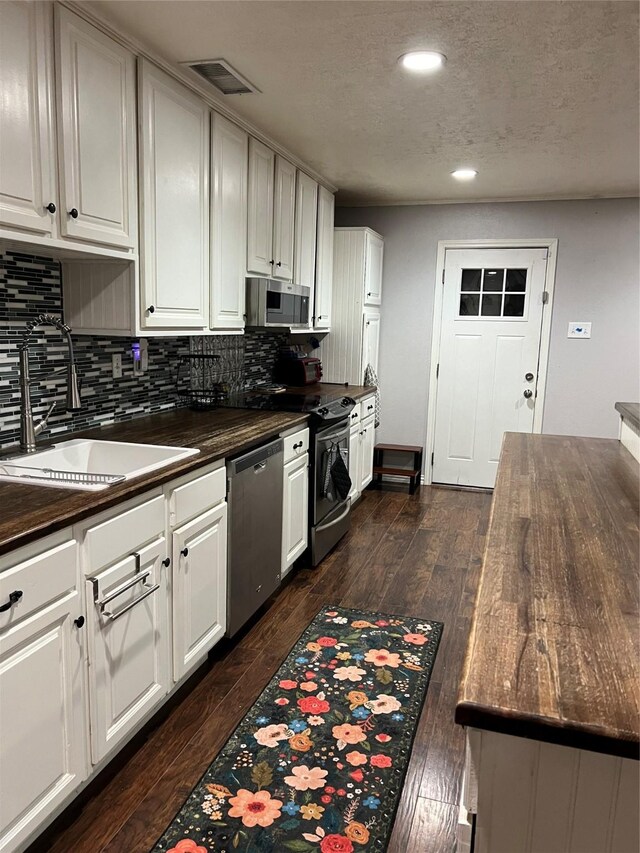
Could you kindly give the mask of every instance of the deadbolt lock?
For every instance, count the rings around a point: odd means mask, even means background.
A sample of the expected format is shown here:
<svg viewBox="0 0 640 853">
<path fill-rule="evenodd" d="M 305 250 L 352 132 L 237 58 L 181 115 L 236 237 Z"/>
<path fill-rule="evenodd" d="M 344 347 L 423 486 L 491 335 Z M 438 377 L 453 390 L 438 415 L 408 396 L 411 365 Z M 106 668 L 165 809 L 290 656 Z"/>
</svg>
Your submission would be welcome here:
<svg viewBox="0 0 640 853">
<path fill-rule="evenodd" d="M 534 377 L 534 374 L 530 372 L 529 372 L 525 374 L 525 377 L 526 381 L 530 382 L 533 381 Z"/>
</svg>

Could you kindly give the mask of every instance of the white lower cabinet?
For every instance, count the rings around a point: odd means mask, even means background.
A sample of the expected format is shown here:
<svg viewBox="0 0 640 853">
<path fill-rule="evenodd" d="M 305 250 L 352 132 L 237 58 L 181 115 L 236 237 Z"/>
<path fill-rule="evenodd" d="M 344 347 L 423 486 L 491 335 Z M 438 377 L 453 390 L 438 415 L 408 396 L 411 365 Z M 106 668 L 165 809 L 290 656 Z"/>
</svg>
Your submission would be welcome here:
<svg viewBox="0 0 640 853">
<path fill-rule="evenodd" d="M 355 426 L 351 427 L 349 439 L 349 453 L 348 462 L 349 476 L 351 480 L 351 489 L 349 493 L 349 497 L 352 502 L 356 500 L 360 493 L 360 472 L 361 438 L 360 434 L 361 430 L 359 422 L 356 422 Z"/>
<path fill-rule="evenodd" d="M 349 440 L 349 474 L 352 484 L 349 496 L 353 503 L 373 479 L 373 461 L 375 441 L 375 419 L 371 412 L 371 408 L 374 404 L 374 396 L 371 395 L 358 404 L 354 410 L 356 417 L 352 423 Z"/>
<path fill-rule="evenodd" d="M 227 506 L 225 501 L 174 531 L 172 539 L 173 589 L 173 679 L 177 682 L 202 661 L 203 657 L 224 634 L 226 629 L 227 513 Z"/>
<path fill-rule="evenodd" d="M 359 490 L 362 492 L 369 484 L 372 481 L 373 461 L 375 441 L 375 434 L 374 417 L 363 420 L 361 427 L 360 469 Z"/>
<path fill-rule="evenodd" d="M 111 564 L 87 580 L 87 606 L 90 648 L 89 687 L 91 726 L 91 751 L 93 763 L 97 763 L 122 742 L 137 725 L 163 697 L 169 689 L 169 653 L 167 568 L 163 563 L 166 559 L 166 538 L 160 536 L 149 544 Z M 144 531 L 140 530 L 140 538 L 144 539 Z"/>
<path fill-rule="evenodd" d="M 306 550 L 308 543 L 308 500 L 309 478 L 308 468 L 309 462 L 308 453 L 287 462 L 284 466 L 283 517 L 283 539 L 281 576 L 284 577 L 288 572 L 297 558 Z"/>
<path fill-rule="evenodd" d="M 13 604 L 0 614 L 0 851 L 6 852 L 24 848 L 26 842 L 61 804 L 70 797 L 87 775 L 85 697 L 84 632 L 82 628 L 82 604 L 78 578 L 77 543 L 72 538 L 62 542 L 59 533 L 0 560 L 1 605 Z"/>
</svg>

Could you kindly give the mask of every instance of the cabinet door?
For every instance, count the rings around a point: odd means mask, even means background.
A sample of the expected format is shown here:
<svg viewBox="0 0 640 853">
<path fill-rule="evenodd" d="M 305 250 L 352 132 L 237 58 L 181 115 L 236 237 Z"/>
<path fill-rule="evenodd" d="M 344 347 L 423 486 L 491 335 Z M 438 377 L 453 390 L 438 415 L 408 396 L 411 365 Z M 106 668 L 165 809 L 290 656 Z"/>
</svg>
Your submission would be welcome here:
<svg viewBox="0 0 640 853">
<path fill-rule="evenodd" d="M 363 421 L 361 428 L 360 471 L 359 491 L 363 491 L 372 480 L 373 473 L 373 460 L 375 441 L 375 430 L 373 418 L 369 418 Z"/>
<path fill-rule="evenodd" d="M 367 231 L 365 234 L 365 270 L 364 293 L 364 305 L 381 305 L 381 300 L 382 279 L 383 263 L 383 251 L 384 245 L 382 239 L 378 236 Z"/>
<path fill-rule="evenodd" d="M 206 104 L 186 88 L 145 60 L 141 60 L 140 84 L 142 229 L 142 286 L 141 325 L 146 328 L 205 328 L 208 324 L 209 264 L 209 110 Z"/>
<path fill-rule="evenodd" d="M 317 211 L 318 184 L 302 172 L 298 171 L 297 176 L 295 212 L 295 242 L 294 282 L 298 285 L 309 287 L 312 298 L 315 283 Z"/>
<path fill-rule="evenodd" d="M 244 329 L 247 217 L 248 135 L 234 124 L 216 113 L 212 113 L 211 176 L 211 269 L 210 324 L 213 329 Z"/>
<path fill-rule="evenodd" d="M 1 2 L 0 10 L 0 223 L 15 228 L 51 235 L 55 228 L 55 217 L 45 209 L 48 204 L 57 204 L 55 181 L 55 156 L 52 115 L 52 67 L 50 9 L 45 4 L 18 2 Z"/>
<path fill-rule="evenodd" d="M 282 577 L 286 575 L 293 563 L 306 549 L 308 541 L 308 453 L 294 459 L 284 466 L 283 517 Z"/>
<path fill-rule="evenodd" d="M 57 601 L 0 635 L 0 719 L 2 727 L 2 756 L 0 772 L 0 849 L 9 851 L 23 848 L 21 844 L 73 791 L 87 775 L 83 637 L 84 630 L 73 623 L 82 613 L 79 592 L 73 590 Z"/>
<path fill-rule="evenodd" d="M 329 329 L 331 325 L 333 270 L 334 221 L 335 199 L 333 193 L 323 187 L 319 187 L 318 194 L 317 238 L 316 259 L 315 290 L 314 328 Z"/>
<path fill-rule="evenodd" d="M 104 34 L 65 8 L 56 6 L 56 76 L 58 99 L 58 129 L 60 157 L 60 220 L 62 234 L 69 237 L 121 247 L 135 247 L 137 243 L 137 221 L 135 59 L 131 53 Z"/>
<path fill-rule="evenodd" d="M 178 681 L 199 662 L 209 649 L 224 635 L 226 628 L 227 517 L 227 506 L 224 502 L 174 532 L 172 548 L 173 576 L 173 679 Z"/>
<path fill-rule="evenodd" d="M 275 163 L 274 207 L 273 222 L 273 258 L 275 262 L 272 275 L 276 278 L 292 281 L 293 277 L 296 186 L 296 168 L 287 161 L 278 156 Z"/>
<path fill-rule="evenodd" d="M 363 341 L 362 356 L 361 381 L 364 381 L 364 374 L 369 364 L 377 373 L 378 369 L 379 357 L 380 317 L 379 311 L 373 311 L 365 311 L 363 318 Z"/>
<path fill-rule="evenodd" d="M 349 442 L 349 462 L 348 466 L 350 479 L 352 484 L 349 496 L 353 502 L 357 498 L 360 493 L 360 483 L 361 477 L 360 473 L 361 441 L 361 431 L 360 424 L 358 423 L 350 429 Z"/>
<path fill-rule="evenodd" d="M 91 751 L 93 763 L 97 763 L 122 742 L 136 726 L 166 694 L 169 688 L 169 651 L 167 569 L 162 563 L 166 556 L 166 539 L 160 537 L 149 545 L 106 568 L 94 577 L 87 578 L 87 615 L 90 642 L 89 657 L 89 687 L 91 730 Z"/>
<path fill-rule="evenodd" d="M 274 187 L 274 169 L 275 153 L 265 145 L 252 138 L 249 141 L 247 252 L 247 272 L 264 276 L 272 276 L 274 264 L 273 245 Z"/>
</svg>

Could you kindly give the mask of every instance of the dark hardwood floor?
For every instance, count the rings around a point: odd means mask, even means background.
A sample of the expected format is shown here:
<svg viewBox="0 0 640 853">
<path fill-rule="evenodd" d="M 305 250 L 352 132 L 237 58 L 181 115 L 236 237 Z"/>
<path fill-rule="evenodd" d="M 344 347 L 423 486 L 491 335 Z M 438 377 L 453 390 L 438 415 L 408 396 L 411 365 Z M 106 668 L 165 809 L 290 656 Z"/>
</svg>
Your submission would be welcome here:
<svg viewBox="0 0 640 853">
<path fill-rule="evenodd" d="M 354 511 L 351 531 L 317 570 L 300 569 L 238 642 L 221 644 L 214 651 L 209 666 L 194 677 L 178 703 L 174 702 L 158 725 L 138 737 L 92 787 L 81 806 L 73 805 L 29 852 L 74 853 L 147 853 L 223 744 L 254 701 L 319 608 L 328 603 L 434 619 L 446 624 L 420 722 L 388 852 L 396 853 L 451 853 L 454 846 L 464 747 L 464 734 L 453 718 L 492 498 L 488 494 L 424 487 L 414 496 L 394 491 L 366 492 Z"/>
</svg>

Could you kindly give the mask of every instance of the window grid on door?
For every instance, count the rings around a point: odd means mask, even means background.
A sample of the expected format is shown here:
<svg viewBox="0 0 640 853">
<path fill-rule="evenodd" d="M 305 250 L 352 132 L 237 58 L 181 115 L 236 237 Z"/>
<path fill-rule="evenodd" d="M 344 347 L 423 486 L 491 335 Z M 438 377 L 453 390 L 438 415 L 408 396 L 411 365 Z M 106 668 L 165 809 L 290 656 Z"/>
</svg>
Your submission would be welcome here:
<svg viewBox="0 0 640 853">
<path fill-rule="evenodd" d="M 521 268 L 466 268 L 461 270 L 459 317 L 469 318 L 473 317 L 499 319 L 524 318 L 528 270 Z"/>
</svg>

